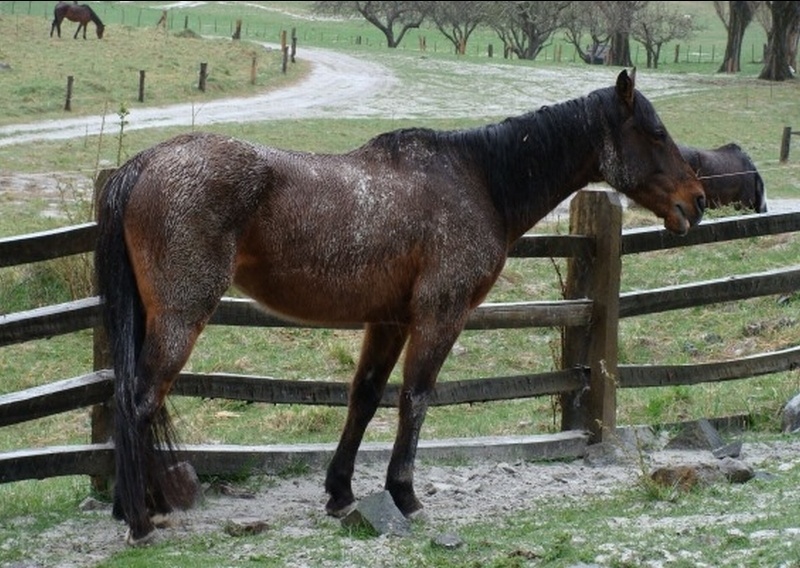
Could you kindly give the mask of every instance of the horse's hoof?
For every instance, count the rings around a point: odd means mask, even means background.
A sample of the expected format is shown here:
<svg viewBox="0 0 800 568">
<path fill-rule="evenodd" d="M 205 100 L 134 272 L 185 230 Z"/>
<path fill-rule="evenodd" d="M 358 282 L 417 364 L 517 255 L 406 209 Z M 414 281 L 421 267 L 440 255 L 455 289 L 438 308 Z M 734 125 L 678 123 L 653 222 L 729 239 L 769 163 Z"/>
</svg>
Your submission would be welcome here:
<svg viewBox="0 0 800 568">
<path fill-rule="evenodd" d="M 151 545 L 156 543 L 161 539 L 158 531 L 154 530 L 139 538 L 134 538 L 130 529 L 129 529 L 126 536 L 126 544 L 132 547 L 141 547 Z"/>
<path fill-rule="evenodd" d="M 162 514 L 155 514 L 150 517 L 151 521 L 156 528 L 166 528 L 171 527 L 175 525 L 174 521 L 170 515 Z M 152 532 L 149 534 L 153 534 Z"/>
<path fill-rule="evenodd" d="M 343 518 L 356 508 L 356 503 L 357 502 L 353 501 L 346 505 L 338 505 L 331 500 L 326 506 L 326 511 L 328 515 L 337 518 Z"/>
</svg>

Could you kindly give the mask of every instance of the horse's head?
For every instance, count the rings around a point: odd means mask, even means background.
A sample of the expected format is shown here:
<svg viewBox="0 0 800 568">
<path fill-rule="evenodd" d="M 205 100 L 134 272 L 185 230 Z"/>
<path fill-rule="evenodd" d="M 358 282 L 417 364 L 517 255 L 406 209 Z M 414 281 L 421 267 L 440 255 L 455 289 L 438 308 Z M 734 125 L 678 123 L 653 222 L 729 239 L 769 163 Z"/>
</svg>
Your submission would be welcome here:
<svg viewBox="0 0 800 568">
<path fill-rule="evenodd" d="M 705 192 L 695 173 L 687 163 L 648 99 L 635 89 L 635 67 L 630 76 L 624 69 L 618 76 L 612 97 L 608 89 L 603 92 L 614 102 L 607 101 L 604 105 L 604 133 L 602 145 L 599 149 L 600 173 L 603 179 L 613 187 L 663 219 L 665 228 L 677 234 L 684 234 L 701 220 L 706 204 Z"/>
<path fill-rule="evenodd" d="M 98 39 L 102 39 L 103 38 L 104 30 L 104 25 L 100 24 L 98 24 L 94 27 L 96 27 L 96 32 Z"/>
</svg>

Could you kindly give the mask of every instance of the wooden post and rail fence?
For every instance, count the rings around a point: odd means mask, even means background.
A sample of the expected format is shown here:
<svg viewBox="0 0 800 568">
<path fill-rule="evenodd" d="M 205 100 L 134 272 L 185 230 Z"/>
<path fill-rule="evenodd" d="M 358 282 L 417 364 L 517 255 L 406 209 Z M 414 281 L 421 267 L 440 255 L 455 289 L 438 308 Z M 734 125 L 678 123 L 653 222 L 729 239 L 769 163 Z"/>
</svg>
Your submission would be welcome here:
<svg viewBox="0 0 800 568">
<path fill-rule="evenodd" d="M 521 369 L 519 375 L 440 381 L 430 403 L 435 406 L 552 396 L 561 398 L 561 433 L 528 437 L 522 457 L 550 459 L 581 456 L 587 445 L 606 440 L 616 429 L 617 389 L 691 385 L 774 374 L 800 368 L 800 346 L 727 361 L 687 365 L 623 365 L 618 363 L 618 324 L 624 318 L 797 291 L 800 287 L 800 264 L 776 270 L 643 291 L 620 293 L 621 256 L 626 255 L 800 231 L 800 212 L 746 215 L 705 221 L 682 238 L 657 227 L 622 230 L 622 206 L 616 192 L 583 189 L 571 201 L 570 235 L 525 235 L 514 245 L 510 256 L 529 258 L 566 258 L 568 267 L 563 300 L 482 304 L 470 317 L 465 329 L 484 330 L 553 327 L 562 329 L 562 365 L 559 371 L 533 374 Z M 61 379 L 28 390 L 0 395 L 0 428 L 85 407 L 91 414 L 91 444 L 20 449 L 0 454 L 0 482 L 68 475 L 88 475 L 97 489 L 107 490 L 114 469 L 112 433 L 113 379 L 105 338 L 100 328 L 102 302 L 97 296 L 0 316 L 0 348 L 93 328 L 94 369 L 74 377 Z M 206 374 L 183 372 L 171 395 L 242 400 L 276 404 L 347 405 L 348 383 L 312 380 L 300 381 L 222 373 Z M 180 452 L 201 475 L 240 474 L 251 471 L 277 471 L 300 460 L 311 466 L 322 466 L 333 449 L 333 444 L 310 450 L 307 446 L 244 446 L 218 444 L 185 446 Z M 0 239 L 0 268 L 93 252 L 96 225 L 92 222 L 44 232 Z M 264 327 L 298 327 L 262 311 L 251 300 L 225 297 L 214 314 L 209 325 Z M 399 385 L 389 383 L 380 406 L 397 407 Z M 387 457 L 389 444 L 364 444 L 360 453 Z M 444 441 L 421 441 L 418 455 L 438 446 L 440 455 L 464 456 L 457 451 L 441 454 Z M 477 440 L 475 445 L 487 450 L 493 442 Z M 98 185 L 110 173 L 107 169 L 98 176 Z"/>
</svg>

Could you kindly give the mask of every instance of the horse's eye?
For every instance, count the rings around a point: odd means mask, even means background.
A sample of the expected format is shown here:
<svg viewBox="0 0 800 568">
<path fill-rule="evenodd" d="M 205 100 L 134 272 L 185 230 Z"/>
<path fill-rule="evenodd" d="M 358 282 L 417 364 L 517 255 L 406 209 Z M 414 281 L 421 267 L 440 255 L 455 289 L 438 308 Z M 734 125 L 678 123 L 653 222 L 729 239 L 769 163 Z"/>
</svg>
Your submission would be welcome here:
<svg viewBox="0 0 800 568">
<path fill-rule="evenodd" d="M 667 133 L 665 129 L 661 128 L 656 128 L 658 129 L 655 129 L 653 134 L 655 139 L 659 141 L 664 141 L 667 137 Z"/>
</svg>

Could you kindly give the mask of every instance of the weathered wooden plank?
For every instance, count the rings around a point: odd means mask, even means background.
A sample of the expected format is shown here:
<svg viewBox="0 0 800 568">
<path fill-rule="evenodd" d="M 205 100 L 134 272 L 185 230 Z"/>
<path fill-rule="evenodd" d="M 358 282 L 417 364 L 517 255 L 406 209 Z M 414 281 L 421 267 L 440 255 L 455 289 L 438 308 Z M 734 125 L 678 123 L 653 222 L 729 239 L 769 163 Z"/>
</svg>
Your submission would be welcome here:
<svg viewBox="0 0 800 568">
<path fill-rule="evenodd" d="M 107 401 L 113 394 L 113 373 L 109 371 L 99 371 L 85 375 L 55 382 L 21 391 L 0 395 L 0 426 L 6 426 L 80 408 Z"/>
<path fill-rule="evenodd" d="M 553 434 L 499 437 L 457 438 L 434 440 L 420 440 L 417 451 L 417 459 L 424 460 L 468 461 L 485 460 L 500 461 L 574 459 L 584 455 L 588 437 L 583 431 L 566 431 Z M 178 457 L 192 464 L 199 475 L 241 476 L 259 472 L 270 474 L 279 474 L 302 463 L 314 471 L 324 471 L 337 444 L 304 444 L 257 446 L 207 445 L 187 446 L 179 450 Z M 362 443 L 357 456 L 357 464 L 374 463 L 387 463 L 392 451 L 391 442 Z"/>
<path fill-rule="evenodd" d="M 591 254 L 594 243 L 592 238 L 582 235 L 532 235 L 528 234 L 521 237 L 511 248 L 509 252 L 509 257 L 530 258 L 568 258 L 580 254 Z"/>
<path fill-rule="evenodd" d="M 29 479 L 43 479 L 71 475 L 108 475 L 113 473 L 114 467 L 113 446 L 109 444 L 94 444 L 90 445 L 61 446 L 33 449 L 26 449 L 4 453 L 0 453 L 0 483 L 4 483 Z"/>
<path fill-rule="evenodd" d="M 306 404 L 313 405 L 346 406 L 348 401 L 349 384 L 344 382 L 290 380 L 256 376 L 221 374 L 182 373 L 170 393 L 175 395 L 252 401 L 274 404 Z M 437 406 L 527 398 L 560 393 L 564 391 L 585 389 L 587 383 L 586 370 L 579 368 L 538 374 L 442 381 L 437 384 L 431 397 L 430 405 Z M 397 407 L 399 398 L 399 384 L 392 383 L 387 386 L 380 404 L 384 407 Z"/>
<path fill-rule="evenodd" d="M 327 464 L 335 448 L 335 443 L 267 445 L 184 445 L 177 450 L 178 459 L 191 463 L 200 476 L 244 476 L 260 472 L 277 475 L 301 463 L 316 471 L 322 471 Z M 552 434 L 519 436 L 420 440 L 417 455 L 418 459 L 439 460 L 488 460 L 501 461 L 574 459 L 583 456 L 587 445 L 587 436 L 583 431 L 571 431 Z M 110 476 L 114 471 L 113 444 L 93 444 L 30 449 L 0 453 L 0 484 L 28 479 L 41 479 L 69 475 Z M 357 463 L 387 462 L 391 451 L 391 443 L 363 443 L 357 457 Z"/>
<path fill-rule="evenodd" d="M 619 386 L 625 388 L 689 385 L 748 378 L 768 374 L 800 369 L 800 346 L 783 350 L 741 358 L 735 360 L 688 365 L 620 365 L 618 371 Z"/>
<path fill-rule="evenodd" d="M 70 302 L 8 314 L 0 314 L 0 346 L 4 346 L 27 341 L 47 338 L 58 335 L 70 333 L 98 326 L 101 320 L 100 300 L 97 296 Z"/>
<path fill-rule="evenodd" d="M 540 327 L 553 327 L 586 325 L 592 318 L 592 301 L 585 299 L 577 299 L 547 302 L 543 301 L 507 303 L 486 303 L 478 306 L 469 317 L 465 329 L 472 330 L 508 329 Z"/>
<path fill-rule="evenodd" d="M 622 255 L 631 254 L 681 247 L 761 236 L 800 231 L 800 212 L 770 213 L 754 214 L 704 221 L 683 236 L 673 234 L 661 228 L 636 228 L 623 231 L 622 240 Z"/>
<path fill-rule="evenodd" d="M 94 251 L 96 232 L 96 223 L 91 222 L 79 225 L 60 228 L 29 234 L 4 238 L 0 239 L 0 267 L 12 266 L 57 258 L 82 253 Z"/>
<path fill-rule="evenodd" d="M 585 325 L 591 317 L 591 300 L 571 300 L 566 301 L 515 302 L 507 303 L 484 303 L 473 311 L 464 329 L 478 330 Z M 225 297 L 221 301 L 210 322 L 218 325 L 274 327 L 299 327 L 349 329 L 362 329 L 362 324 L 318 325 L 292 322 L 266 312 L 250 299 Z"/>
<path fill-rule="evenodd" d="M 787 267 L 764 272 L 738 276 L 733 276 L 708 281 L 641 291 L 620 294 L 620 318 L 667 311 L 710 304 L 765 296 L 775 294 L 791 292 L 800 288 L 800 266 L 796 267 Z"/>
</svg>

